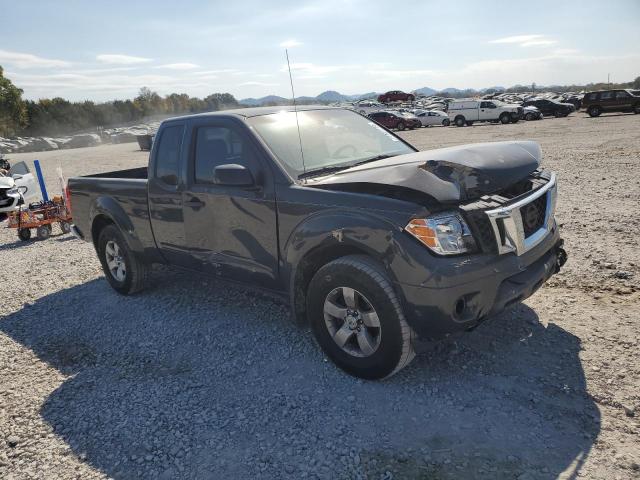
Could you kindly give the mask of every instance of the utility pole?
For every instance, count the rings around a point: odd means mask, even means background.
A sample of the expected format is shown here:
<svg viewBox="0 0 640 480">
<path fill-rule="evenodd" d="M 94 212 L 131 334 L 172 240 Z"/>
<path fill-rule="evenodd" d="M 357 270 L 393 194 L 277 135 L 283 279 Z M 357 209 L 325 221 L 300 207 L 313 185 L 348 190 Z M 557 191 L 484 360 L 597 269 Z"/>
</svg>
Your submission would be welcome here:
<svg viewBox="0 0 640 480">
<path fill-rule="evenodd" d="M 611 89 L 610 78 L 610 73 L 608 73 L 607 82 L 609 91 Z"/>
</svg>

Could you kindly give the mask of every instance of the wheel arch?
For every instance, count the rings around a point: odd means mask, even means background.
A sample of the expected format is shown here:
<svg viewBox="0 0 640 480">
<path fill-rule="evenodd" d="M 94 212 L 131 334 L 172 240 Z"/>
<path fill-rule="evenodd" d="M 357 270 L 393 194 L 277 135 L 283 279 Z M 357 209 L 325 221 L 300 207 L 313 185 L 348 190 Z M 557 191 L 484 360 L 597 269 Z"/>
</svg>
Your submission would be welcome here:
<svg viewBox="0 0 640 480">
<path fill-rule="evenodd" d="M 291 308 L 292 319 L 298 324 L 305 324 L 307 320 L 306 309 L 306 297 L 308 285 L 315 274 L 321 267 L 334 260 L 349 255 L 363 255 L 380 265 L 394 284 L 395 276 L 387 263 L 382 260 L 388 256 L 387 251 L 395 245 L 393 229 L 391 225 L 376 218 L 367 219 L 361 215 L 355 216 L 343 214 L 338 216 L 313 218 L 298 227 L 291 236 L 284 250 L 286 275 Z"/>
<path fill-rule="evenodd" d="M 120 230 L 128 246 L 134 253 L 142 256 L 144 249 L 142 244 L 129 217 L 121 206 L 112 197 L 98 197 L 93 205 L 90 212 L 91 224 L 91 234 L 94 247 L 98 252 L 98 241 L 100 233 L 107 225 L 113 224 Z"/>
</svg>

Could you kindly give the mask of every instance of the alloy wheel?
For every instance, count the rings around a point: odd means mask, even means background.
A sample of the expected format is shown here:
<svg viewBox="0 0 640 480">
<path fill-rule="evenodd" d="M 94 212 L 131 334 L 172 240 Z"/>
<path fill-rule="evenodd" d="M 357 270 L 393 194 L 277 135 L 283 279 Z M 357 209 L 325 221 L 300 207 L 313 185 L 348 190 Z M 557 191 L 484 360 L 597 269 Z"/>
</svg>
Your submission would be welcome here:
<svg viewBox="0 0 640 480">
<path fill-rule="evenodd" d="M 120 248 L 116 242 L 110 239 L 105 246 L 105 255 L 106 261 L 109 271 L 113 277 L 115 279 L 120 282 L 124 281 L 126 277 L 126 265 L 124 259 L 121 254 Z"/>
<path fill-rule="evenodd" d="M 339 287 L 332 290 L 327 296 L 324 303 L 324 316 L 326 328 L 336 344 L 345 352 L 356 357 L 368 357 L 374 354 L 381 344 L 381 325 L 377 312 L 367 298 L 361 292 L 349 287 Z"/>
</svg>

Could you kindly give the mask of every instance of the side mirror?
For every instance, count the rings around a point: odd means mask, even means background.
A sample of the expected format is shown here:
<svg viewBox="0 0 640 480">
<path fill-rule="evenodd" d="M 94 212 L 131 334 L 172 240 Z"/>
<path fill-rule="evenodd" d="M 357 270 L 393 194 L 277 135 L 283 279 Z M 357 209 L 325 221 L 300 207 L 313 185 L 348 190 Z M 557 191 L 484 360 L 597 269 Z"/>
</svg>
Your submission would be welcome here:
<svg viewBox="0 0 640 480">
<path fill-rule="evenodd" d="M 219 185 L 246 187 L 251 187 L 255 186 L 255 182 L 252 173 L 244 166 L 237 164 L 225 164 L 216 167 L 214 170 L 214 182 Z"/>
</svg>

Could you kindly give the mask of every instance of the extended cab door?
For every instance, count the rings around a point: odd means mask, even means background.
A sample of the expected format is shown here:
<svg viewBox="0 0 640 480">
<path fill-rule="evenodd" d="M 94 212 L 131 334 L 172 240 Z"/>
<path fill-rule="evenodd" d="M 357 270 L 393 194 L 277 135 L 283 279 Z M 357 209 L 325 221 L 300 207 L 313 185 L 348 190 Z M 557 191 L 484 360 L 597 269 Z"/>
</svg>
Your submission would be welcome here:
<svg viewBox="0 0 640 480">
<path fill-rule="evenodd" d="M 193 120 L 190 128 L 189 155 L 186 187 L 183 193 L 184 217 L 186 236 L 192 257 L 200 270 L 231 279 L 277 290 L 278 273 L 277 220 L 273 177 L 261 148 L 246 127 L 238 120 L 210 117 Z M 243 185 L 225 184 L 216 174 L 216 168 L 232 165 L 248 170 L 254 183 Z"/>
<path fill-rule="evenodd" d="M 185 163 L 185 158 L 186 153 L 183 147 L 185 132 L 185 122 L 170 122 L 161 128 L 152 148 L 148 173 L 148 205 L 152 230 L 156 244 L 165 260 L 171 264 L 189 268 L 193 268 L 186 240 L 183 219 L 182 190 L 184 186 L 182 170 Z"/>
</svg>

